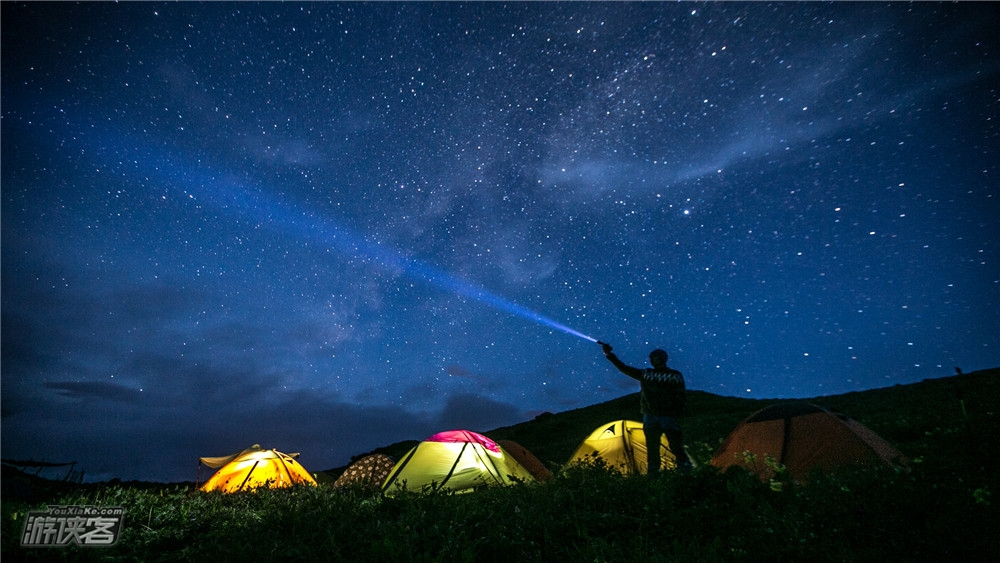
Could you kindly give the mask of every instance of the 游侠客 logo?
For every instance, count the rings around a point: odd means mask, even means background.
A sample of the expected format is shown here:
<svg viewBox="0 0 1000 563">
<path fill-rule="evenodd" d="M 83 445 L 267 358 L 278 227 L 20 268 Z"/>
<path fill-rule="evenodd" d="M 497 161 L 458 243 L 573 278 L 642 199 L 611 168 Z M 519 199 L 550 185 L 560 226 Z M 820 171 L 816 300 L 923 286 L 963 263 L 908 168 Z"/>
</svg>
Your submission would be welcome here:
<svg viewBox="0 0 1000 563">
<path fill-rule="evenodd" d="M 24 530 L 21 539 L 21 547 L 54 547 L 74 545 L 85 546 L 111 546 L 117 542 L 121 531 L 124 518 L 124 508 L 83 505 L 74 505 L 64 506 L 54 505 L 43 511 L 31 511 L 27 513 Z"/>
</svg>

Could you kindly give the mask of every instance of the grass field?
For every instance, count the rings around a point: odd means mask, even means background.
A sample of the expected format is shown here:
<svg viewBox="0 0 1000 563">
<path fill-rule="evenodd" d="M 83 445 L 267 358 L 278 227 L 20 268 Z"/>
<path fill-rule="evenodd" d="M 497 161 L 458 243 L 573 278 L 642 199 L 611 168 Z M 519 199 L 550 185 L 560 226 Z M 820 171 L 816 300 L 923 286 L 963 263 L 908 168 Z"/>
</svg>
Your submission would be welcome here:
<svg viewBox="0 0 1000 563">
<path fill-rule="evenodd" d="M 690 476 L 667 473 L 657 480 L 624 476 L 599 468 L 561 467 L 581 440 L 599 425 L 612 420 L 638 417 L 638 397 L 631 395 L 591 407 L 542 416 L 522 424 L 483 432 L 495 440 L 514 440 L 529 449 L 558 475 L 551 482 L 490 489 L 462 495 L 439 493 L 385 497 L 370 491 L 335 489 L 326 485 L 235 494 L 201 493 L 190 484 L 112 483 L 77 485 L 34 481 L 32 496 L 10 494 L 24 477 L 5 472 L 2 505 L 2 560 L 119 561 L 244 561 L 248 560 L 353 561 L 849 561 L 1000 560 L 997 469 L 999 368 L 908 385 L 809 400 L 858 420 L 888 440 L 911 459 L 909 473 L 880 468 L 857 468 L 817 479 L 802 487 L 782 482 L 763 482 L 743 471 L 718 472 L 707 462 L 724 437 L 747 415 L 776 401 L 753 401 L 691 391 L 683 424 L 686 441 L 699 468 Z M 27 512 L 55 504 L 121 506 L 127 510 L 121 536 L 113 547 L 22 548 L 19 541 Z M 398 460 L 414 443 L 403 442 L 378 449 Z M 325 472 L 326 482 L 335 477 L 340 468 Z"/>
</svg>

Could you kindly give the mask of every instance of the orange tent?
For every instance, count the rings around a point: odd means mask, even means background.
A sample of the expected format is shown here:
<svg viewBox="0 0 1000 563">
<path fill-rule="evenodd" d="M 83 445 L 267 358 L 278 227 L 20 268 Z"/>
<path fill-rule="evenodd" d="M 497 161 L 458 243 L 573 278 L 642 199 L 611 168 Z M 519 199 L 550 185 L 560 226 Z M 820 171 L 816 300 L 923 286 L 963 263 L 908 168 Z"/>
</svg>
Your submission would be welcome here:
<svg viewBox="0 0 1000 563">
<path fill-rule="evenodd" d="M 299 454 L 285 454 L 272 449 L 263 451 L 258 444 L 232 456 L 199 458 L 201 462 L 210 467 L 222 467 L 201 487 L 202 491 L 220 490 L 224 492 L 234 492 L 254 489 L 259 487 L 278 488 L 287 487 L 297 484 L 317 485 L 315 479 L 296 460 Z"/>
<path fill-rule="evenodd" d="M 734 465 L 744 467 L 765 481 L 775 476 L 775 463 L 783 466 L 797 482 L 805 482 L 814 470 L 831 471 L 841 467 L 859 464 L 882 464 L 897 467 L 906 467 L 906 458 L 885 440 L 858 422 L 809 403 L 782 403 L 765 408 L 748 417 L 729 434 L 713 457 L 711 463 L 722 470 Z"/>
<path fill-rule="evenodd" d="M 540 482 L 544 482 L 552 479 L 552 474 L 537 457 L 528 450 L 516 442 L 509 440 L 500 440 L 496 442 L 506 453 L 512 457 L 532 474 L 535 479 Z"/>
</svg>

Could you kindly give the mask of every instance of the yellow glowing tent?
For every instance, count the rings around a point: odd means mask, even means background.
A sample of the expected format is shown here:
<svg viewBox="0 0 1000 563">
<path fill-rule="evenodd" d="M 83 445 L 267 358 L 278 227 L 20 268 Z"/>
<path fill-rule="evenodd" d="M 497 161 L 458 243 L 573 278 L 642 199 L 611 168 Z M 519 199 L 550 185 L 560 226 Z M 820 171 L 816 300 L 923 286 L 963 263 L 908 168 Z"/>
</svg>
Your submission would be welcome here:
<svg viewBox="0 0 1000 563">
<path fill-rule="evenodd" d="M 314 478 L 296 460 L 299 454 L 285 454 L 272 449 L 263 451 L 258 444 L 232 456 L 199 458 L 201 462 L 210 467 L 222 467 L 201 487 L 202 491 L 220 490 L 224 492 L 234 492 L 262 487 L 279 488 L 300 484 L 316 485 Z"/>
<path fill-rule="evenodd" d="M 531 473 L 494 441 L 480 434 L 464 430 L 454 430 L 438 433 L 423 441 L 412 449 L 397 463 L 383 484 L 382 489 L 388 494 L 404 489 L 417 492 L 442 489 L 458 492 L 469 492 L 483 486 L 504 485 L 535 481 Z"/>
<path fill-rule="evenodd" d="M 604 424 L 592 432 L 580 445 L 570 458 L 569 463 L 592 463 L 600 459 L 604 464 L 625 474 L 647 474 L 647 449 L 642 423 L 630 420 L 619 420 Z M 667 439 L 664 435 L 661 440 L 661 469 L 672 470 L 677 468 L 675 456 L 670 452 Z"/>
</svg>

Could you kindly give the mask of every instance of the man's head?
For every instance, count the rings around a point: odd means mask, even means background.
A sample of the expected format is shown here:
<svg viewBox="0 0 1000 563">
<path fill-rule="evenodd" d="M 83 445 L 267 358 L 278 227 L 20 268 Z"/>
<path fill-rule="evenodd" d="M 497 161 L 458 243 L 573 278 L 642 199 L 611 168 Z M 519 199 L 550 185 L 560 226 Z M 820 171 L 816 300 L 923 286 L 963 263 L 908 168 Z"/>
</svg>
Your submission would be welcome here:
<svg viewBox="0 0 1000 563">
<path fill-rule="evenodd" d="M 668 356 L 667 352 L 661 349 L 656 349 L 651 352 L 649 356 L 650 362 L 653 366 L 655 368 L 663 367 L 667 365 Z"/>
</svg>

